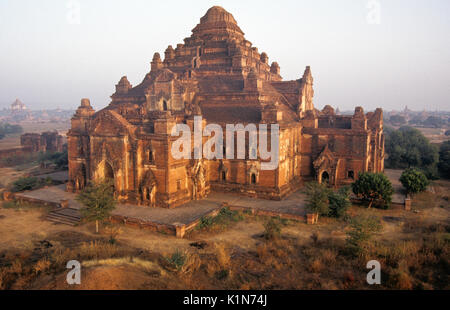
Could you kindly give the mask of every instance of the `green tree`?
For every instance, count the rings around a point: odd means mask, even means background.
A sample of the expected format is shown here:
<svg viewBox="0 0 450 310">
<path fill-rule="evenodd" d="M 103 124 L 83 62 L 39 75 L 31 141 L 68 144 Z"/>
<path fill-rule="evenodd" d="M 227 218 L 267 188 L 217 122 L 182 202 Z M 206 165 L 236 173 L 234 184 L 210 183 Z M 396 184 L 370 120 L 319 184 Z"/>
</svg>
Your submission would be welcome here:
<svg viewBox="0 0 450 310">
<path fill-rule="evenodd" d="M 367 246 L 372 238 L 374 234 L 382 230 L 382 225 L 380 219 L 376 217 L 370 216 L 369 217 L 359 216 L 351 219 L 350 224 L 350 228 L 347 233 L 346 244 L 351 253 L 355 255 L 359 255 L 364 252 Z"/>
<path fill-rule="evenodd" d="M 426 189 L 429 184 L 429 182 L 426 176 L 420 171 L 416 169 L 412 168 L 407 168 L 402 174 L 400 178 L 400 182 L 401 182 L 403 186 L 409 194 L 413 194 L 424 191 Z"/>
<path fill-rule="evenodd" d="M 391 183 L 387 177 L 382 173 L 374 173 L 367 172 L 363 173 L 360 173 L 358 179 L 352 185 L 352 189 L 354 194 L 368 202 L 369 202 L 369 209 L 375 201 L 379 206 L 384 208 L 388 208 L 391 202 L 393 192 L 393 188 Z"/>
<path fill-rule="evenodd" d="M 438 178 L 437 165 L 439 158 L 438 148 L 435 146 L 430 144 L 429 140 L 417 129 L 410 127 L 402 127 L 398 130 L 386 130 L 386 136 L 385 149 L 388 156 L 386 162 L 386 167 L 401 169 L 415 167 L 423 171 L 429 179 L 433 179 Z"/>
<path fill-rule="evenodd" d="M 438 165 L 440 172 L 445 178 L 450 179 L 450 141 L 446 141 L 441 145 L 439 153 L 439 163 Z"/>
<path fill-rule="evenodd" d="M 337 191 L 330 191 L 328 197 L 329 205 L 328 216 L 337 218 L 341 218 L 344 215 L 351 204 L 350 199 L 350 187 L 342 187 Z"/>
<path fill-rule="evenodd" d="M 311 182 L 306 184 L 305 190 L 306 198 L 306 208 L 308 212 L 314 213 L 318 213 L 321 215 L 328 215 L 329 209 L 329 202 L 328 198 L 330 190 L 324 185 L 316 182 Z"/>
<path fill-rule="evenodd" d="M 80 210 L 83 217 L 85 219 L 88 221 L 95 221 L 96 225 L 96 233 L 100 232 L 99 231 L 99 221 L 102 221 L 109 217 L 111 212 L 113 211 L 116 205 L 116 201 L 114 197 L 114 191 L 111 182 L 103 182 L 99 183 L 92 183 L 87 186 L 78 196 L 77 194 L 76 200 L 83 204 L 83 208 Z"/>
</svg>

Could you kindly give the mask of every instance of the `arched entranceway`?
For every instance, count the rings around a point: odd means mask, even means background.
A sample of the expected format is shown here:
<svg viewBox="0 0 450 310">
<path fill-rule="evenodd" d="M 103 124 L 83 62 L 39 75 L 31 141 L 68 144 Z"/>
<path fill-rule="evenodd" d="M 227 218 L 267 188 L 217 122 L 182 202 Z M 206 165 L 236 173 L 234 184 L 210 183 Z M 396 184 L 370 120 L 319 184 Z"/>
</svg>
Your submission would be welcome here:
<svg viewBox="0 0 450 310">
<path fill-rule="evenodd" d="M 251 176 L 251 184 L 256 184 L 257 183 L 256 174 L 252 173 Z"/>
<path fill-rule="evenodd" d="M 97 180 L 100 181 L 106 182 L 110 182 L 113 188 L 114 191 L 115 187 L 115 176 L 114 171 L 111 165 L 107 161 L 103 161 L 99 166 L 97 172 Z"/>
<path fill-rule="evenodd" d="M 323 171 L 325 172 L 322 172 L 321 178 L 321 182 L 319 183 L 325 184 L 329 184 L 330 180 L 330 177 L 328 172 L 327 171 Z"/>
<path fill-rule="evenodd" d="M 104 179 L 107 180 L 114 180 L 114 173 L 112 168 L 110 164 L 109 163 L 105 163 L 104 166 Z"/>
</svg>

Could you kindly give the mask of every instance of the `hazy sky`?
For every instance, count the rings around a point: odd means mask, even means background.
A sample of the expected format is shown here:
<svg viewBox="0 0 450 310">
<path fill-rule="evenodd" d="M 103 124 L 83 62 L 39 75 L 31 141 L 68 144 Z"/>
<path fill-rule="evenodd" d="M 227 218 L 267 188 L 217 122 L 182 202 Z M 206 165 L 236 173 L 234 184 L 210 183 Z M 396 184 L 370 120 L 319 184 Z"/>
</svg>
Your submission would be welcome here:
<svg viewBox="0 0 450 310">
<path fill-rule="evenodd" d="M 169 44 L 175 46 L 183 41 L 211 6 L 220 5 L 232 13 L 249 41 L 269 55 L 269 62 L 276 61 L 280 64 L 282 77 L 286 80 L 300 78 L 306 66 L 310 64 L 315 80 L 315 104 L 319 109 L 328 104 L 343 110 L 359 105 L 369 109 L 380 107 L 387 109 L 399 109 L 407 105 L 412 109 L 450 110 L 450 0 L 380 0 L 380 23 L 376 25 L 376 11 L 368 8 L 369 0 L 311 0 L 307 1 L 291 0 L 266 1 L 262 0 L 185 1 L 119 0 L 80 0 L 80 24 L 73 24 L 69 8 L 70 0 L 0 0 L 0 108 L 9 106 L 17 96 L 32 109 L 53 108 L 76 108 L 83 97 L 89 98 L 96 109 L 107 105 L 121 76 L 126 75 L 133 85 L 139 84 L 150 69 L 150 62 L 155 51 L 163 53 Z"/>
</svg>

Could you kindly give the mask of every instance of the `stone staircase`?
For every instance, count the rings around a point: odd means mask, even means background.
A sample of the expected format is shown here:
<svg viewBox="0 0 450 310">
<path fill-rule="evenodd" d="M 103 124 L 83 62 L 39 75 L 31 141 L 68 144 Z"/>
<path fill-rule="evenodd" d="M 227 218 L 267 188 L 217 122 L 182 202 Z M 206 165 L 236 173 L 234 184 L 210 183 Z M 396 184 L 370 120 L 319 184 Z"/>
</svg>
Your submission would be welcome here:
<svg viewBox="0 0 450 310">
<path fill-rule="evenodd" d="M 80 210 L 68 208 L 61 208 L 52 211 L 47 215 L 46 219 L 52 222 L 57 223 L 64 224 L 72 226 L 75 226 L 80 223 L 81 219 L 81 215 L 79 211 Z"/>
</svg>

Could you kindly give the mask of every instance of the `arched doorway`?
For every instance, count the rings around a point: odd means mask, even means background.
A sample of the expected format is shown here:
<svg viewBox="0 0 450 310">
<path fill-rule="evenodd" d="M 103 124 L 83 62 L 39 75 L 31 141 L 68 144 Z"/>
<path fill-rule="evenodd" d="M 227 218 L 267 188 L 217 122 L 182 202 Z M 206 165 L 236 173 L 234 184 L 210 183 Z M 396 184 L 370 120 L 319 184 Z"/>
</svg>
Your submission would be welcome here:
<svg viewBox="0 0 450 310">
<path fill-rule="evenodd" d="M 105 162 L 104 165 L 104 179 L 108 181 L 110 180 L 114 180 L 114 173 L 113 169 L 109 163 Z"/>
<path fill-rule="evenodd" d="M 251 176 L 251 184 L 256 184 L 256 174 L 252 173 Z"/>
<path fill-rule="evenodd" d="M 115 181 L 114 183 L 115 178 L 114 171 L 111 165 L 106 161 L 105 161 L 100 164 L 98 169 L 97 172 L 97 178 L 95 178 L 99 181 L 106 182 L 110 182 L 113 188 L 113 190 L 115 189 L 114 184 L 115 186 Z"/>
<path fill-rule="evenodd" d="M 163 111 L 167 111 L 168 110 L 168 106 L 166 101 L 164 99 L 163 104 Z"/>
<path fill-rule="evenodd" d="M 329 184 L 330 178 L 330 177 L 327 171 L 324 171 L 321 176 L 321 182 L 319 183 L 325 184 Z"/>
</svg>

